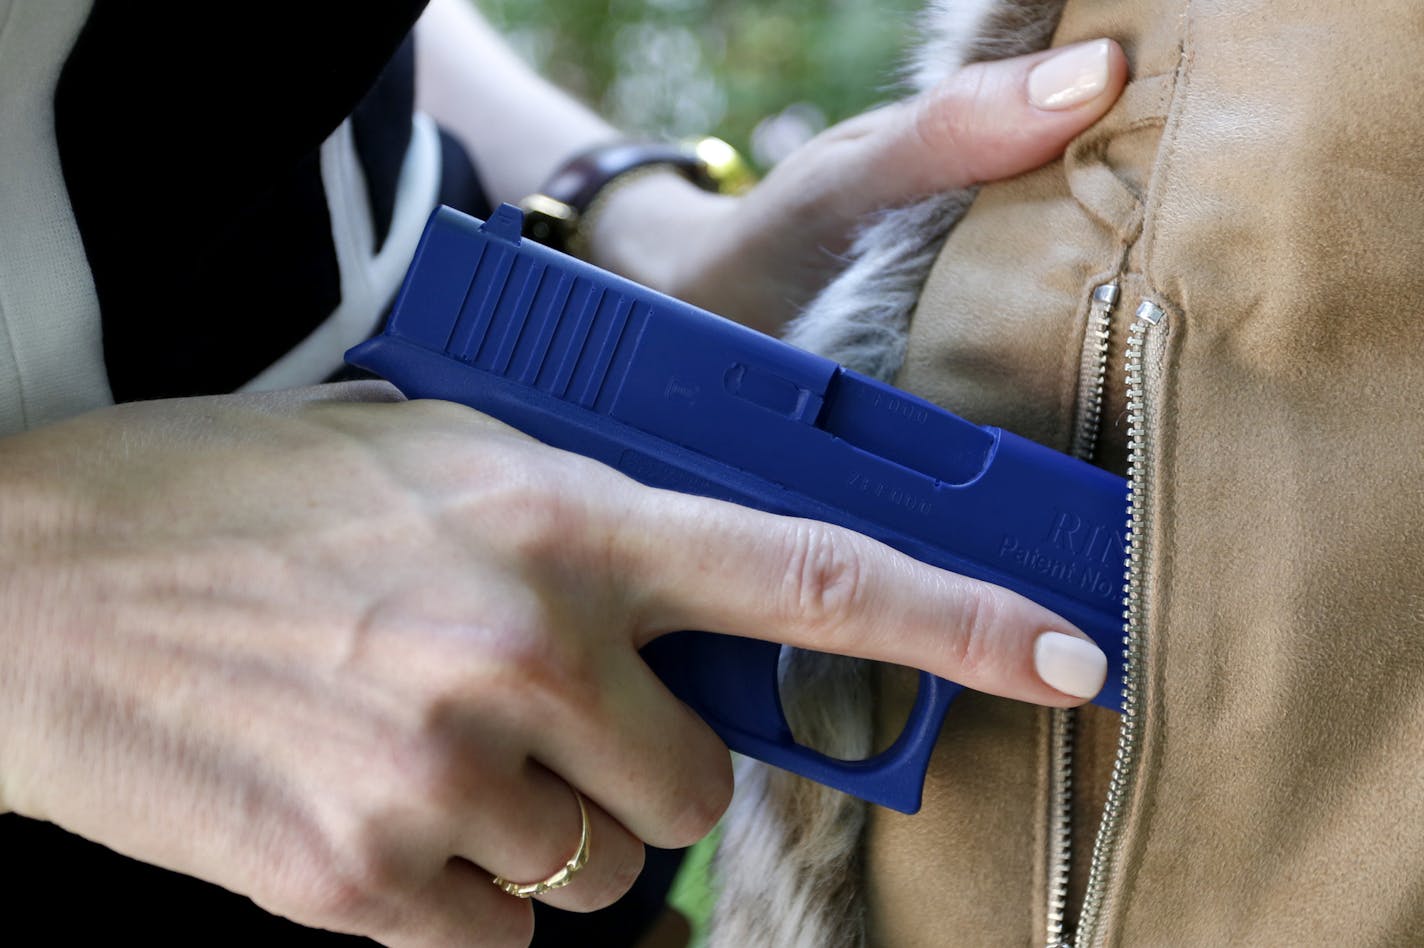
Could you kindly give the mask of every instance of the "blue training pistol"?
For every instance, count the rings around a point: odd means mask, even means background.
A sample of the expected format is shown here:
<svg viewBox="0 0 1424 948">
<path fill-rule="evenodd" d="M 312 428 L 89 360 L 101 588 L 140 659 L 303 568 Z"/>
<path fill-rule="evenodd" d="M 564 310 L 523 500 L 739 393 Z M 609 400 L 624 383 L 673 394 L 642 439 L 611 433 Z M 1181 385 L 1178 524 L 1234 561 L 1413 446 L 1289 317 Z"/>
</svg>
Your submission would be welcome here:
<svg viewBox="0 0 1424 948">
<path fill-rule="evenodd" d="M 394 383 L 407 397 L 444 399 L 470 406 L 554 446 L 602 461 L 644 484 L 725 500 L 772 513 L 823 520 L 866 534 L 926 563 L 1012 589 L 1068 619 L 1092 637 L 1109 657 L 1109 678 L 1095 702 L 1121 712 L 1123 575 L 1127 498 L 1124 479 L 996 428 L 977 426 L 913 395 L 522 238 L 520 211 L 505 204 L 485 223 L 445 207 L 432 214 L 383 334 L 350 350 L 347 360 Z M 926 768 L 944 717 L 961 686 L 923 672 L 908 724 L 892 746 L 866 761 L 839 761 L 797 743 L 782 711 L 778 688 L 779 644 L 706 632 L 663 635 L 642 654 L 669 689 L 701 715 L 730 748 L 904 813 L 918 811 Z"/>
</svg>

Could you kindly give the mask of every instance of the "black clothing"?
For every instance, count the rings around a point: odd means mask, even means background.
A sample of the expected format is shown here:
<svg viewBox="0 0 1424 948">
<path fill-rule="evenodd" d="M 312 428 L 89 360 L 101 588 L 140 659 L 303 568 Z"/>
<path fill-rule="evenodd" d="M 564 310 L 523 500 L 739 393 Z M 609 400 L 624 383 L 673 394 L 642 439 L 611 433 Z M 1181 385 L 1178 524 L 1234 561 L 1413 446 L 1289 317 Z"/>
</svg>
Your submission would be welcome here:
<svg viewBox="0 0 1424 948">
<path fill-rule="evenodd" d="M 233 391 L 306 337 L 340 302 L 339 277 L 318 160 L 321 143 L 353 112 L 355 134 L 380 239 L 385 235 L 413 108 L 413 51 L 405 40 L 425 0 L 394 0 L 353 8 L 335 0 L 310 0 L 269 9 L 259 3 L 195 4 L 166 0 L 98 0 L 62 72 L 56 98 L 56 132 L 65 179 L 98 292 L 109 381 L 116 401 Z M 487 207 L 482 197 L 467 193 L 456 203 L 478 214 Z"/>
</svg>

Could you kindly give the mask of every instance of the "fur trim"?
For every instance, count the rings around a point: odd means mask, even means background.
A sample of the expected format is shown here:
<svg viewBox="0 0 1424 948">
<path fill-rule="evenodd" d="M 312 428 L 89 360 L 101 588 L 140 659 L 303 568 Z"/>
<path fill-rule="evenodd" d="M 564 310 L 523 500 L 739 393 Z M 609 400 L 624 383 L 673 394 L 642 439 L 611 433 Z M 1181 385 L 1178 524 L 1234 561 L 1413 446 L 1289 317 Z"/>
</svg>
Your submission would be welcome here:
<svg viewBox="0 0 1424 948">
<path fill-rule="evenodd" d="M 910 54 L 909 83 L 915 91 L 924 91 L 944 80 L 963 65 L 980 59 L 997 58 L 979 50 L 987 37 L 988 21 L 996 14 L 1001 0 L 929 0 L 919 16 L 919 44 Z"/>
<path fill-rule="evenodd" d="M 864 944 L 863 900 L 860 894 L 859 847 L 867 810 L 861 801 L 748 758 L 737 758 L 735 797 L 723 823 L 723 835 L 713 871 L 722 885 L 708 943 L 721 948 L 856 948 Z M 870 707 L 871 667 L 867 663 L 811 652 L 786 650 L 789 661 L 783 668 L 782 698 L 796 738 L 832 756 L 848 759 L 864 758 L 872 751 L 872 722 L 865 710 Z"/>
<path fill-rule="evenodd" d="M 814 300 L 809 309 L 789 326 L 784 337 L 793 344 L 833 359 L 857 371 L 882 380 L 890 380 L 903 362 L 910 316 L 927 275 L 949 231 L 968 207 L 973 192 L 959 191 L 933 197 L 913 205 L 885 213 L 859 233 L 851 248 L 852 264 Z"/>
<path fill-rule="evenodd" d="M 720 889 L 708 948 L 862 948 L 868 937 L 862 882 L 861 843 L 868 805 L 850 797 L 751 760 L 738 760 L 736 797 L 725 819 L 716 867 Z M 891 380 L 903 361 L 911 314 L 941 245 L 972 200 L 973 192 L 953 192 L 881 214 L 858 235 L 850 253 L 851 263 L 786 331 L 787 340 L 878 379 Z M 1047 46 L 1065 0 L 931 0 L 921 22 L 924 40 L 907 73 L 916 90 L 929 89 L 969 61 L 1008 57 Z M 797 740 L 837 757 L 862 759 L 873 749 L 872 681 L 869 663 L 796 651 L 782 668 L 782 701 Z"/>
</svg>

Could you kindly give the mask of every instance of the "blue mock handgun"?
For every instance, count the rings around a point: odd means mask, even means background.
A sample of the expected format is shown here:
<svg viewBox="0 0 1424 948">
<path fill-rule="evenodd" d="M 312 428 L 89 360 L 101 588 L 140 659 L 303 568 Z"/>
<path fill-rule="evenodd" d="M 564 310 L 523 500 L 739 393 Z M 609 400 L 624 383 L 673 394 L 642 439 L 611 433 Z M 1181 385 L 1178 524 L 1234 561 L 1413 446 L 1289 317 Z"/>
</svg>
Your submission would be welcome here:
<svg viewBox="0 0 1424 948">
<path fill-rule="evenodd" d="M 410 398 L 440 398 L 473 407 L 549 444 L 601 461 L 646 484 L 726 500 L 773 513 L 818 519 L 859 531 L 927 563 L 1013 589 L 1063 616 L 1093 637 L 1109 657 L 1108 681 L 1095 703 L 1120 711 L 1126 484 L 1117 476 L 999 429 L 974 425 L 938 407 L 826 360 L 521 238 L 521 212 L 506 204 L 485 223 L 444 207 L 431 217 L 384 333 L 348 352 L 348 360 L 389 380 Z M 908 725 L 890 749 L 862 762 L 833 759 L 796 743 L 781 708 L 777 682 L 780 645 L 701 631 L 665 635 L 644 649 L 644 657 L 671 691 L 700 714 L 731 748 L 903 813 L 918 810 L 927 763 L 945 715 L 960 686 L 924 673 Z"/>
</svg>

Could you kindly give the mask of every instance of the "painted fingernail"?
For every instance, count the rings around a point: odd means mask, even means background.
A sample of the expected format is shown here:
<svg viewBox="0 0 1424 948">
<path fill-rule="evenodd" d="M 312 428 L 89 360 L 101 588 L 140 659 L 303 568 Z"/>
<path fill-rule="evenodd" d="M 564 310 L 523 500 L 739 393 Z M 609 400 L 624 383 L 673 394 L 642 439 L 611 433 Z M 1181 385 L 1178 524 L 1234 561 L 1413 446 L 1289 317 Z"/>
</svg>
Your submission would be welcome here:
<svg viewBox="0 0 1424 948">
<path fill-rule="evenodd" d="M 1041 109 L 1052 110 L 1066 109 L 1091 100 L 1103 92 L 1108 83 L 1110 45 L 1106 38 L 1068 48 L 1038 65 L 1030 72 L 1028 80 L 1028 96 L 1031 104 Z"/>
<path fill-rule="evenodd" d="M 1038 637 L 1034 646 L 1034 664 L 1039 677 L 1051 687 L 1066 694 L 1081 698 L 1093 698 L 1101 689 L 1106 679 L 1107 663 L 1105 654 L 1091 641 L 1056 632 L 1045 632 Z"/>
</svg>

